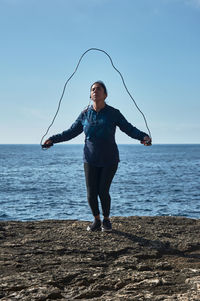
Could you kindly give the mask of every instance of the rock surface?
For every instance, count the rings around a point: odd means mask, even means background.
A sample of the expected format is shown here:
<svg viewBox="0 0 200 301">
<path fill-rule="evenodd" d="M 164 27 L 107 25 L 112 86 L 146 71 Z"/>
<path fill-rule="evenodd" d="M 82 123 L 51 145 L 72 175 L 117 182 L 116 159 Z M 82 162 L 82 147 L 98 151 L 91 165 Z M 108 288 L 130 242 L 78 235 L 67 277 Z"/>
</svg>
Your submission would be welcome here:
<svg viewBox="0 0 200 301">
<path fill-rule="evenodd" d="M 99 300 L 113 301 L 124 300 L 149 300 L 164 301 L 178 300 L 183 301 L 200 300 L 200 220 L 175 217 L 112 217 L 113 233 L 96 232 L 92 233 L 85 230 L 89 222 L 79 221 L 57 221 L 53 220 L 29 222 L 0 222 L 0 297 L 1 301 L 14 300 L 40 301 L 47 300 Z"/>
</svg>

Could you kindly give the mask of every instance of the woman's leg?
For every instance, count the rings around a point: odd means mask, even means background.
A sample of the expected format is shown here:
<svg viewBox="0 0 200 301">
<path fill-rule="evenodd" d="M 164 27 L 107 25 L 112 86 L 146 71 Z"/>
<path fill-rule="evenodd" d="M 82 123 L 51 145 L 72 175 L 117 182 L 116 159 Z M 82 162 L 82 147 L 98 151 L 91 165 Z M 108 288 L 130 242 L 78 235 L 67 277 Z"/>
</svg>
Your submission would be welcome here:
<svg viewBox="0 0 200 301">
<path fill-rule="evenodd" d="M 99 214 L 100 214 L 99 210 L 98 201 L 98 189 L 99 173 L 100 169 L 87 163 L 84 163 L 85 178 L 86 182 L 87 194 L 88 202 L 91 209 L 92 213 L 95 218 L 99 219 Z"/>
<path fill-rule="evenodd" d="M 110 213 L 111 198 L 109 192 L 110 187 L 114 176 L 117 170 L 118 166 L 118 164 L 115 165 L 104 167 L 101 168 L 101 171 L 99 179 L 98 194 L 100 198 L 103 214 L 103 215 L 105 219 L 109 217 Z"/>
</svg>

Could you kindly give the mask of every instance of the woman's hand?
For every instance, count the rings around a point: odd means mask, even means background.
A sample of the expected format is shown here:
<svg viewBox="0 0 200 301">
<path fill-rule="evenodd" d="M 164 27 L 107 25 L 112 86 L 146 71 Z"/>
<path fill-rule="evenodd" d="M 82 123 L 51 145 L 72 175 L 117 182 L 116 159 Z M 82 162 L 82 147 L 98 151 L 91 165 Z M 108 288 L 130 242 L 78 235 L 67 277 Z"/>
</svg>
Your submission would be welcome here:
<svg viewBox="0 0 200 301">
<path fill-rule="evenodd" d="M 48 139 L 47 139 L 42 146 L 44 148 L 51 148 L 49 147 L 53 146 L 53 144 L 52 140 Z"/>
<path fill-rule="evenodd" d="M 144 144 L 146 146 L 151 146 L 152 144 L 152 140 L 149 136 L 145 136 L 143 140 L 142 142 L 141 140 L 141 144 Z"/>
</svg>

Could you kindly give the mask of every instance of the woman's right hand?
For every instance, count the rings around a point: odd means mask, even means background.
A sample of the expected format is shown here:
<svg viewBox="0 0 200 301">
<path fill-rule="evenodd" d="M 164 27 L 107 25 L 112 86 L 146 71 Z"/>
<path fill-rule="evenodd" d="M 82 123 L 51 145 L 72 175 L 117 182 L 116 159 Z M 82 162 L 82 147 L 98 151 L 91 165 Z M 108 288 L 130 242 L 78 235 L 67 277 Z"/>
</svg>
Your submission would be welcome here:
<svg viewBox="0 0 200 301">
<path fill-rule="evenodd" d="M 53 144 L 52 140 L 48 139 L 47 139 L 42 146 L 44 148 L 49 148 L 53 146 Z"/>
</svg>

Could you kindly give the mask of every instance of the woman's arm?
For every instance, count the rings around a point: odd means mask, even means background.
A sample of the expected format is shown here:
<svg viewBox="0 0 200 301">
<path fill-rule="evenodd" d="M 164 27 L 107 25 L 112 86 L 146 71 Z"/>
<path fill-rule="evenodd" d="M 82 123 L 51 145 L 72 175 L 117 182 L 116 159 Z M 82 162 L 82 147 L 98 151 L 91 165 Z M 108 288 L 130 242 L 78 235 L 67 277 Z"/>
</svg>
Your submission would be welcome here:
<svg viewBox="0 0 200 301">
<path fill-rule="evenodd" d="M 62 133 L 55 135 L 54 135 L 50 137 L 44 142 L 44 146 L 47 148 L 51 147 L 54 143 L 58 143 L 66 141 L 68 141 L 74 138 L 83 132 L 83 126 L 81 121 L 82 119 L 82 112 L 77 119 L 68 130 L 62 132 Z"/>
<path fill-rule="evenodd" d="M 151 145 L 151 139 L 146 133 L 141 131 L 135 127 L 130 123 L 126 120 L 126 118 L 122 115 L 120 111 L 118 109 L 117 116 L 117 125 L 120 129 L 120 130 L 124 132 L 129 136 L 134 139 L 140 140 L 142 144 L 147 145 Z"/>
</svg>

